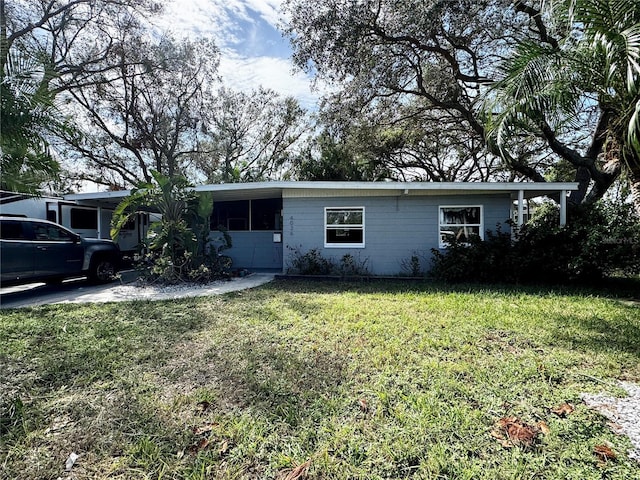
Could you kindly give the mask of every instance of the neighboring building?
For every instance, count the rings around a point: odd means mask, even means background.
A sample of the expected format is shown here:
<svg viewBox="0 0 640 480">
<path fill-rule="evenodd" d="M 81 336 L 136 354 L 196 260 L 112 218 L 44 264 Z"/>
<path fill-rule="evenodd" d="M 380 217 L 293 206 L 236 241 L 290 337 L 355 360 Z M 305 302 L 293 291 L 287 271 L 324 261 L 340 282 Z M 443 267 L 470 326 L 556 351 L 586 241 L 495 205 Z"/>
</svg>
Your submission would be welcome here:
<svg viewBox="0 0 640 480">
<path fill-rule="evenodd" d="M 361 260 L 367 260 L 367 267 L 372 274 L 393 275 L 401 273 L 404 262 L 417 252 L 428 254 L 432 248 L 446 248 L 446 239 L 455 236 L 463 239 L 470 235 L 484 236 L 486 230 L 495 230 L 497 224 L 507 233 L 510 229 L 509 219 L 516 218 L 516 224 L 523 223 L 525 216 L 525 200 L 542 196 L 560 197 L 562 223 L 566 223 L 566 199 L 569 192 L 577 189 L 577 183 L 482 183 L 354 182 L 260 182 L 256 183 L 206 185 L 195 187 L 197 192 L 211 192 L 214 199 L 214 208 L 210 223 L 213 237 L 219 224 L 229 230 L 234 246 L 224 253 L 233 259 L 235 269 L 286 271 L 295 248 L 303 252 L 317 248 L 323 256 L 337 260 L 348 253 Z M 63 199 L 96 208 L 111 210 L 128 193 L 122 192 L 67 195 Z"/>
</svg>

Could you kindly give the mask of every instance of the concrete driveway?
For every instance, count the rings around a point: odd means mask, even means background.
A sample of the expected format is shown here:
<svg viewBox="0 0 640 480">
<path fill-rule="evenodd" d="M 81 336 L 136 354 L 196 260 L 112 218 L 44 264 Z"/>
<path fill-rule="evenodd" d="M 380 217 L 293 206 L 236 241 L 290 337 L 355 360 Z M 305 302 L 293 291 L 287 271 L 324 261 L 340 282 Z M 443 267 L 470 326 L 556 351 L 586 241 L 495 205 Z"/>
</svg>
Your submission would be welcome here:
<svg viewBox="0 0 640 480">
<path fill-rule="evenodd" d="M 84 278 L 68 280 L 59 285 L 46 285 L 41 283 L 0 289 L 0 309 L 20 308 L 59 303 L 95 303 L 140 300 L 159 300 L 220 294 L 256 287 L 272 281 L 275 275 L 271 273 L 256 273 L 240 278 L 215 282 L 205 285 L 186 286 L 182 285 L 164 287 L 160 286 L 137 286 L 135 272 L 121 272 L 121 279 L 108 284 L 100 285 L 89 284 Z"/>
</svg>

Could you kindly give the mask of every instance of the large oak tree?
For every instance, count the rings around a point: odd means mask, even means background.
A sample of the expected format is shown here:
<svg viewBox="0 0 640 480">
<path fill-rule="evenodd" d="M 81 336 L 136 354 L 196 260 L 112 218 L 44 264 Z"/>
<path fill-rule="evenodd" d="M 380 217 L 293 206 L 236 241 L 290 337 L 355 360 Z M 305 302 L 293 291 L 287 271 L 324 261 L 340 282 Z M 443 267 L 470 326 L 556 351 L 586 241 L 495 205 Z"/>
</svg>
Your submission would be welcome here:
<svg viewBox="0 0 640 480">
<path fill-rule="evenodd" d="M 168 177 L 179 175 L 190 177 L 195 158 L 202 153 L 202 141 L 207 137 L 209 100 L 213 95 L 217 80 L 218 50 L 211 41 L 176 41 L 168 36 L 157 40 L 122 29 L 118 49 L 113 50 L 104 63 L 118 65 L 118 69 L 109 69 L 100 74 L 100 78 L 70 92 L 79 109 L 77 114 L 81 134 L 65 136 L 64 140 L 70 147 L 68 154 L 76 157 L 77 172 L 82 178 L 114 188 L 126 188 L 141 182 L 149 183 L 152 179 L 151 170 L 156 171 Z"/>
<path fill-rule="evenodd" d="M 491 135 L 495 130 L 491 109 L 487 111 L 487 95 L 494 96 L 493 88 L 505 79 L 505 70 L 522 45 L 535 45 L 542 49 L 563 50 L 571 39 L 565 23 L 561 28 L 554 28 L 553 13 L 542 9 L 542 4 L 556 2 L 497 0 L 300 0 L 288 0 L 286 7 L 290 20 L 287 28 L 294 50 L 294 59 L 298 65 L 338 90 L 326 103 L 348 117 L 392 119 L 402 125 L 405 118 L 419 116 L 426 120 L 421 127 L 426 139 L 435 132 L 448 132 L 440 136 L 445 139 L 458 129 L 460 141 L 454 154 L 443 149 L 444 142 L 434 142 L 432 152 L 446 163 L 473 157 L 486 172 L 497 158 L 513 174 L 509 177 L 539 181 L 558 178 L 558 172 L 564 172 L 563 180 L 577 180 L 582 188 L 571 198 L 574 203 L 591 203 L 602 197 L 622 170 L 606 166 L 598 119 L 609 107 L 598 99 L 574 103 L 580 108 L 573 117 L 525 129 L 521 123 L 510 130 L 508 142 L 497 142 Z M 624 3 L 627 10 L 633 10 L 628 0 L 593 0 L 594 9 L 606 8 L 609 3 Z M 623 25 L 636 29 L 633 20 Z M 633 110 L 636 105 L 633 100 L 626 106 Z M 584 85 L 575 85 L 575 89 L 584 91 Z"/>
<path fill-rule="evenodd" d="M 1 133 L 3 187 L 27 190 L 35 190 L 41 181 L 50 178 L 58 172 L 57 158 L 51 144 L 59 133 L 68 133 L 71 123 L 64 118 L 70 114 L 59 96 L 104 78 L 104 72 L 116 70 L 118 65 L 105 62 L 119 46 L 114 35 L 123 29 L 137 28 L 139 16 L 158 11 L 158 5 L 153 0 L 0 0 L 0 72 L 2 76 L 2 115 L 3 127 Z"/>
</svg>

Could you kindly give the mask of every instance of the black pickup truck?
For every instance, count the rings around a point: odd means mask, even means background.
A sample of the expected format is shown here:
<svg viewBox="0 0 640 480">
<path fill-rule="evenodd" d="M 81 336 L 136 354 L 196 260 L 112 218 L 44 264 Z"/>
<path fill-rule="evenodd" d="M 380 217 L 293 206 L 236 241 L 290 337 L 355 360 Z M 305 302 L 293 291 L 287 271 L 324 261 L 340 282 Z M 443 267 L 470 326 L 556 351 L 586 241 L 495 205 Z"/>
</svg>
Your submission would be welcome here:
<svg viewBox="0 0 640 480">
<path fill-rule="evenodd" d="M 119 266 L 121 257 L 119 247 L 110 240 L 82 238 L 77 234 L 57 224 L 43 220 L 25 218 L 0 216 L 0 285 L 5 286 L 36 282 L 57 283 L 68 277 L 86 276 L 94 283 L 105 283 L 113 278 Z"/>
</svg>

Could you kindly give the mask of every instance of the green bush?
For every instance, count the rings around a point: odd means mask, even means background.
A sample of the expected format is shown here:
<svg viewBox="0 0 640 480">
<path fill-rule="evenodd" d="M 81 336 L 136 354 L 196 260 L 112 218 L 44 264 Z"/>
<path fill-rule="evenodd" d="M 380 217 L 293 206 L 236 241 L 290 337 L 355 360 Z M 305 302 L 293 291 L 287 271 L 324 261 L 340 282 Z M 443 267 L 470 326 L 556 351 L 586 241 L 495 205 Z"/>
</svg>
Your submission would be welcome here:
<svg viewBox="0 0 640 480">
<path fill-rule="evenodd" d="M 420 277 L 424 277 L 428 271 L 429 259 L 428 253 L 415 250 L 409 258 L 401 260 L 400 264 L 401 268 L 400 276 Z"/>
<path fill-rule="evenodd" d="M 640 271 L 640 222 L 629 205 L 602 201 L 591 207 L 575 207 L 570 210 L 567 226 L 560 227 L 558 206 L 551 204 L 545 204 L 537 210 L 532 220 L 512 234 L 502 232 L 499 227 L 496 232 L 487 232 L 485 240 L 475 239 L 468 243 L 452 243 L 446 251 L 433 249 L 431 277 L 448 282 L 567 283 L 573 282 L 592 283 L 613 275 L 637 275 Z"/>
<path fill-rule="evenodd" d="M 371 275 L 366 265 L 368 263 L 368 259 L 361 260 L 360 258 L 357 258 L 350 254 L 346 254 L 341 257 L 340 262 L 338 266 L 338 273 L 343 276 L 366 276 Z"/>
<path fill-rule="evenodd" d="M 230 258 L 222 255 L 222 251 L 231 247 L 231 238 L 225 230 L 220 229 L 221 236 L 212 240 L 210 236 L 208 219 L 213 207 L 213 200 L 210 194 L 199 194 L 193 191 L 190 184 L 182 177 L 169 178 L 155 171 L 152 172 L 155 183 L 143 183 L 133 190 L 131 195 L 121 202 L 115 210 L 112 225 L 112 238 L 116 239 L 120 230 L 140 208 L 153 208 L 161 214 L 161 219 L 150 226 L 142 245 L 143 256 L 136 265 L 143 279 L 147 281 L 172 284 L 186 282 L 205 282 L 218 278 L 228 276 L 231 265 Z"/>
<path fill-rule="evenodd" d="M 498 224 L 495 232 L 487 231 L 483 241 L 478 237 L 473 237 L 466 243 L 455 240 L 448 244 L 448 248 L 443 251 L 436 249 L 432 249 L 432 266 L 428 275 L 438 280 L 455 283 L 466 282 L 475 282 L 488 283 L 505 282 L 509 283 L 519 281 L 517 268 L 514 268 L 517 261 L 515 257 L 514 246 L 510 233 L 503 232 Z"/>
</svg>

